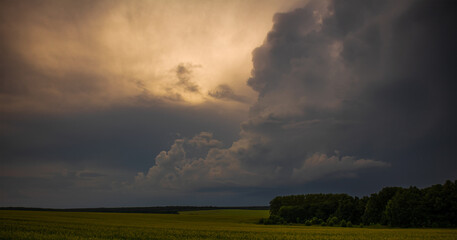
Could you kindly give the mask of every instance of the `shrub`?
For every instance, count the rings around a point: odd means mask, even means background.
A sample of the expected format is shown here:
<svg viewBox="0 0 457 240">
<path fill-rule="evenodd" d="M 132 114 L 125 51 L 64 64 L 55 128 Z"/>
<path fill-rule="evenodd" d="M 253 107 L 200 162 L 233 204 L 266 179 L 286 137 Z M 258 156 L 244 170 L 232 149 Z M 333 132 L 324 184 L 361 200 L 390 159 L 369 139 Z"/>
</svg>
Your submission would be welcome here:
<svg viewBox="0 0 457 240">
<path fill-rule="evenodd" d="M 338 222 L 338 218 L 336 217 L 329 217 L 327 220 L 327 225 L 329 226 L 333 226 L 337 224 Z"/>
<path fill-rule="evenodd" d="M 279 210 L 279 214 L 278 215 L 282 218 L 288 223 L 290 223 L 299 222 L 299 218 L 305 215 L 303 207 L 299 206 L 281 206 Z"/>
<path fill-rule="evenodd" d="M 311 224 L 314 225 L 318 225 L 322 224 L 323 220 L 316 217 L 313 217 L 311 221 Z"/>
<path fill-rule="evenodd" d="M 277 215 L 270 215 L 270 218 L 267 219 L 265 224 L 285 224 L 286 222 L 283 218 Z"/>
<path fill-rule="evenodd" d="M 341 227 L 347 227 L 347 224 L 345 220 L 344 219 L 342 220 L 341 221 L 339 224 Z"/>
<path fill-rule="evenodd" d="M 305 223 L 306 226 L 311 226 L 312 224 L 313 223 L 309 220 L 306 220 Z"/>
</svg>

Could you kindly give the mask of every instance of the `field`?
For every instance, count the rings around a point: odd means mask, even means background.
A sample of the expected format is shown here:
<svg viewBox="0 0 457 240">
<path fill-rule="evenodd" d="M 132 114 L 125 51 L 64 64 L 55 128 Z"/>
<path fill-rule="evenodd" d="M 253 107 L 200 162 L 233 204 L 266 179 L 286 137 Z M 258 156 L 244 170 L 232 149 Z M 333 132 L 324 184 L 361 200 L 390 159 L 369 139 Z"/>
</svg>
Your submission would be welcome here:
<svg viewBox="0 0 457 240">
<path fill-rule="evenodd" d="M 291 225 L 285 226 L 256 224 L 259 218 L 268 216 L 268 210 L 215 210 L 182 212 L 178 214 L 148 214 L 126 213 L 89 213 L 14 211 L 0 210 L 0 239 L 159 239 L 163 240 L 176 239 L 294 239 L 371 239 L 375 240 L 398 239 L 434 239 L 438 240 L 457 239 L 457 229 L 389 229 L 324 227 Z"/>
</svg>

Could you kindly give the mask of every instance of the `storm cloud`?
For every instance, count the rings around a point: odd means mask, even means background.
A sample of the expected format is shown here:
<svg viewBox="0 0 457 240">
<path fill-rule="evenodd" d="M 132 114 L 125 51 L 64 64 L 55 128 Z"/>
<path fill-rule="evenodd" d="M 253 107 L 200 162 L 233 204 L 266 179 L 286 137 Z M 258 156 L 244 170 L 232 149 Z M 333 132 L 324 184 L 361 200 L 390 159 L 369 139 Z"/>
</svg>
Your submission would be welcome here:
<svg viewBox="0 0 457 240">
<path fill-rule="evenodd" d="M 367 168 L 384 168 L 385 176 L 393 176 L 393 180 L 397 185 L 455 177 L 456 160 L 451 147 L 456 146 L 455 133 L 456 89 L 455 48 L 456 32 L 453 28 L 455 1 L 386 1 L 381 3 L 373 1 L 312 1 L 304 7 L 287 13 L 275 14 L 274 25 L 262 45 L 253 51 L 253 65 L 252 76 L 246 83 L 259 93 L 256 103 L 251 107 L 249 119 L 241 124 L 240 139 L 234 142 L 230 148 L 220 148 L 210 134 L 202 133 L 189 140 L 178 139 L 170 149 L 159 154 L 155 160 L 156 164 L 145 174 L 141 173 L 136 177 L 138 181 L 148 180 L 163 187 L 178 188 L 193 188 L 206 187 L 202 183 L 215 186 L 285 186 L 298 185 L 324 178 L 357 178 L 357 173 Z M 436 164 L 449 166 L 438 173 L 429 170 L 423 166 L 432 167 Z M 190 145 L 202 137 L 206 138 L 204 147 Z M 410 174 L 407 181 L 399 175 L 400 171 Z"/>
<path fill-rule="evenodd" d="M 283 7 L 281 1 L 230 3 L 200 1 L 183 7 L 179 1 L 155 2 L 135 1 L 133 5 L 115 1 L 76 5 L 68 14 L 56 14 L 72 5 L 69 1 L 47 5 L 3 3 L 1 32 L 0 101 L 1 204 L 52 207 L 150 205 L 262 205 L 278 194 L 322 192 L 344 192 L 360 196 L 378 191 L 383 186 L 424 186 L 457 178 L 456 83 L 457 76 L 455 14 L 456 2 L 424 0 L 408 1 L 308 1 L 290 4 L 294 9 L 274 14 L 273 23 L 254 22 L 253 13 L 270 13 L 291 8 Z M 269 33 L 262 32 L 263 43 L 253 39 L 260 31 L 258 26 L 268 26 Z M 208 12 L 202 19 L 188 14 L 189 10 Z M 232 17 L 218 18 L 221 9 Z M 252 69 L 243 59 L 252 59 Z M 174 13 L 161 16 L 162 10 Z"/>
</svg>

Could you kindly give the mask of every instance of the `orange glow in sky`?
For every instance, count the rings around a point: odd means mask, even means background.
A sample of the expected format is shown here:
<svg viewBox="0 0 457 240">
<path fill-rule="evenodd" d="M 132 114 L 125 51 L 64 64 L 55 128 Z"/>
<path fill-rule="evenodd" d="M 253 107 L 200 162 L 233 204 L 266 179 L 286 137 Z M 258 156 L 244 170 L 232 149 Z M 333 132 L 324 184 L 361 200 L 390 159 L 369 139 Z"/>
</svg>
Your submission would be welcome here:
<svg viewBox="0 0 457 240">
<path fill-rule="evenodd" d="M 252 102 L 257 94 L 245 85 L 252 69 L 251 56 L 252 50 L 261 44 L 271 27 L 274 13 L 296 7 L 297 2 L 269 1 L 263 5 L 252 1 L 101 1 L 81 7 L 76 2 L 62 1 L 55 4 L 44 4 L 12 5 L 4 9 L 7 21 L 1 26 L 11 50 L 17 53 L 38 72 L 27 82 L 28 90 L 22 94 L 11 96 L 2 96 L 3 100 L 10 104 L 2 104 L 1 108 L 8 111 L 28 110 L 41 111 L 77 110 L 111 106 L 115 104 L 135 104 L 139 98 L 143 102 L 166 102 L 174 104 L 198 104 L 210 101 L 215 101 L 222 105 L 247 109 L 247 104 L 233 101 L 218 101 L 207 94 L 221 84 L 229 86 L 237 94 Z M 176 71 L 179 66 L 186 67 L 186 79 L 184 84 Z M 194 91 L 189 91 L 189 85 L 194 86 Z"/>
</svg>

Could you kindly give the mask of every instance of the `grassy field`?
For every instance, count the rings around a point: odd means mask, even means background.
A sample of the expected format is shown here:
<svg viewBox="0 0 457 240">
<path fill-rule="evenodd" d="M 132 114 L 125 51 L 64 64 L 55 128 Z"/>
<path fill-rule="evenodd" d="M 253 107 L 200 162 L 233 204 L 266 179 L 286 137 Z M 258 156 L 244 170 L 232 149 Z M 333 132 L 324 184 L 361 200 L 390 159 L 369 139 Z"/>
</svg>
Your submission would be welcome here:
<svg viewBox="0 0 457 240">
<path fill-rule="evenodd" d="M 161 239 L 165 240 L 172 239 L 284 239 L 370 239 L 376 240 L 397 239 L 434 239 L 438 240 L 457 239 L 457 229 L 383 229 L 300 226 L 277 226 L 256 224 L 259 218 L 268 216 L 268 210 L 215 210 L 182 212 L 178 214 L 147 214 L 125 213 L 80 213 L 58 212 L 9 211 L 0 210 L 0 239 Z"/>
</svg>

